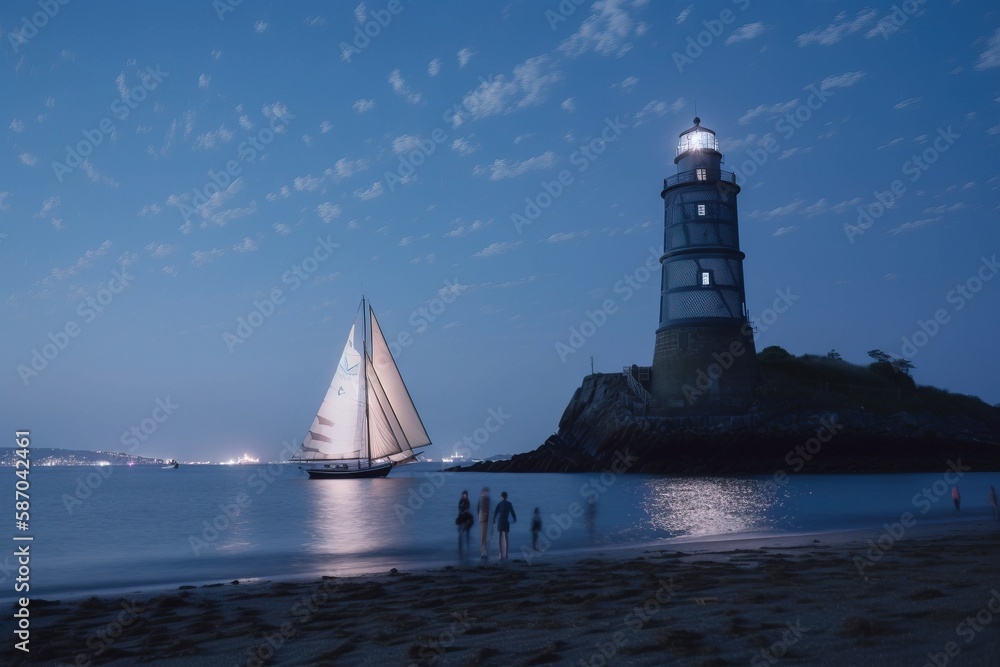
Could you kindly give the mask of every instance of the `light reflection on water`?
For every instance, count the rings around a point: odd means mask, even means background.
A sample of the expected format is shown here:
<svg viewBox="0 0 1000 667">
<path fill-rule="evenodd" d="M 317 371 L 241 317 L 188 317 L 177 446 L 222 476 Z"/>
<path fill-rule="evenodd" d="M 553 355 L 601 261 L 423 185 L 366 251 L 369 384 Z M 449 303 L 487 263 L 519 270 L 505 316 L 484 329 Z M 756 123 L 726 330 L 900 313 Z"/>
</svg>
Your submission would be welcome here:
<svg viewBox="0 0 1000 667">
<path fill-rule="evenodd" d="M 39 469 L 32 484 L 33 531 L 32 593 L 43 594 L 256 577 L 420 567 L 457 560 L 456 502 L 466 488 L 475 503 L 482 486 L 491 486 L 494 506 L 506 489 L 520 519 L 510 527 L 510 554 L 519 558 L 531 545 L 530 523 L 533 507 L 540 508 L 552 555 L 671 538 L 707 538 L 738 533 L 797 532 L 871 527 L 879 531 L 885 521 L 898 521 L 902 512 L 913 512 L 920 523 L 974 520 L 990 515 L 986 497 L 990 485 L 1000 485 L 996 474 L 967 472 L 962 478 L 963 513 L 956 515 L 947 492 L 920 511 L 914 499 L 940 481 L 941 473 L 890 475 L 791 475 L 778 486 L 770 476 L 696 478 L 643 475 L 440 473 L 426 463 L 395 470 L 389 478 L 370 480 L 307 480 L 295 466 L 189 466 L 165 473 L 159 469 L 113 467 L 92 487 L 81 486 L 87 475 L 97 476 L 92 467 Z M 13 561 L 0 553 L 0 585 L 6 586 Z M 595 522 L 589 522 L 588 498 L 597 497 Z M 496 534 L 489 542 L 490 558 L 496 558 Z M 478 524 L 472 531 L 473 552 L 479 531 Z M 271 481 L 260 483 L 266 470 Z"/>
<path fill-rule="evenodd" d="M 780 499 L 763 480 L 731 478 L 654 478 L 643 480 L 641 506 L 647 515 L 650 526 L 657 532 L 664 532 L 671 536 L 697 536 L 764 530 L 774 528 L 773 510 L 781 504 Z"/>
</svg>

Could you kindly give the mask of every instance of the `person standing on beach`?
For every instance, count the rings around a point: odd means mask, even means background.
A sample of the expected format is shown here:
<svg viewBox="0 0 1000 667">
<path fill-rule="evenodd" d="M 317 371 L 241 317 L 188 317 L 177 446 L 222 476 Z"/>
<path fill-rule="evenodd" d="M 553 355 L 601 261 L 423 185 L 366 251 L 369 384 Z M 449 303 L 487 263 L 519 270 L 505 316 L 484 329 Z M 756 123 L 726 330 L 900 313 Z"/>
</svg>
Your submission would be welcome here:
<svg viewBox="0 0 1000 667">
<path fill-rule="evenodd" d="M 491 502 L 488 487 L 483 487 L 478 503 L 478 508 L 479 520 L 481 528 L 481 559 L 487 559 L 487 547 L 490 525 L 490 516 Z"/>
<path fill-rule="evenodd" d="M 463 490 L 458 505 L 459 514 L 455 521 L 458 527 L 459 551 L 459 557 L 462 558 L 464 553 L 468 553 L 470 537 L 470 531 L 474 522 L 474 518 L 470 511 L 471 504 L 468 495 L 468 491 Z M 464 541 L 464 551 L 463 548 L 463 539 Z"/>
<path fill-rule="evenodd" d="M 542 521 L 540 513 L 540 510 L 537 506 L 534 510 L 531 527 L 533 550 L 538 551 L 537 541 L 539 532 L 541 531 L 542 525 Z"/>
<path fill-rule="evenodd" d="M 961 499 L 959 491 L 957 486 L 953 486 L 952 491 L 952 496 L 956 511 L 956 512 L 960 512 L 960 505 Z"/>
<path fill-rule="evenodd" d="M 508 559 L 508 553 L 509 541 L 508 537 L 510 526 L 508 517 L 516 523 L 516 514 L 512 505 L 507 499 L 507 493 L 505 490 L 501 495 L 502 500 L 498 503 L 494 512 L 493 522 L 497 524 L 497 528 L 499 535 L 499 560 Z"/>
<path fill-rule="evenodd" d="M 998 497 L 995 488 L 991 485 L 988 494 L 988 499 L 992 508 L 993 518 L 996 521 L 998 518 Z"/>
</svg>

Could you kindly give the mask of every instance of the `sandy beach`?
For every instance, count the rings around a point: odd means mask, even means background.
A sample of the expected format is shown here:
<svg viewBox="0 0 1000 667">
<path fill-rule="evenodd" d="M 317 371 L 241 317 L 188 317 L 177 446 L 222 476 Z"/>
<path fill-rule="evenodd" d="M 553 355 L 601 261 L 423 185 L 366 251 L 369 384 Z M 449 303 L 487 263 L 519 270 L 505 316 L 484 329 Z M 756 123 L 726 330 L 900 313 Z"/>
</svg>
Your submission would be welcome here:
<svg viewBox="0 0 1000 667">
<path fill-rule="evenodd" d="M 325 577 L 311 581 L 229 582 L 153 593 L 31 602 L 31 657 L 15 650 L 8 631 L 0 659 L 5 664 L 83 665 L 144 663 L 170 665 L 534 665 L 558 663 L 577 665 L 926 665 L 1000 665 L 1000 523 L 984 520 L 951 526 L 889 526 L 879 531 L 662 544 L 629 549 L 596 551 L 580 561 L 545 553 L 527 561 L 519 554 L 507 562 L 472 563 L 419 572 L 396 571 L 355 577 Z"/>
</svg>

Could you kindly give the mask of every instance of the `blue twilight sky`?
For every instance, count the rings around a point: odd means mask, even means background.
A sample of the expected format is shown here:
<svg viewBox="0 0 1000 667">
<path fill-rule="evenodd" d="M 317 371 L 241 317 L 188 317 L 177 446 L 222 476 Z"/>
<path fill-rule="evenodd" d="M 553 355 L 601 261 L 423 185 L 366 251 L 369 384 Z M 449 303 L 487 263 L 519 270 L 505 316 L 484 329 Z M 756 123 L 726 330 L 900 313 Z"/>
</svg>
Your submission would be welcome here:
<svg viewBox="0 0 1000 667">
<path fill-rule="evenodd" d="M 788 3 L 603 1 L 419 2 L 63 2 L 2 3 L 0 250 L 4 424 L 33 430 L 35 446 L 122 450 L 148 456 L 219 460 L 247 452 L 266 459 L 282 458 L 282 440 L 301 440 L 332 376 L 364 288 L 396 349 L 398 362 L 440 457 L 500 413 L 503 423 L 476 452 L 482 455 L 531 450 L 556 430 L 561 413 L 590 366 L 608 372 L 651 361 L 659 308 L 657 254 L 662 248 L 662 178 L 673 174 L 676 138 L 697 113 L 718 136 L 728 169 L 737 172 L 748 308 L 759 328 L 758 349 L 777 344 L 796 354 L 838 351 L 849 361 L 867 363 L 866 351 L 876 347 L 913 360 L 915 380 L 999 402 L 997 336 L 1000 171 L 1000 6 L 993 2 L 808 2 Z M 121 437 L 145 423 L 140 439 Z M 240 317 L 259 326 L 239 333 Z"/>
</svg>

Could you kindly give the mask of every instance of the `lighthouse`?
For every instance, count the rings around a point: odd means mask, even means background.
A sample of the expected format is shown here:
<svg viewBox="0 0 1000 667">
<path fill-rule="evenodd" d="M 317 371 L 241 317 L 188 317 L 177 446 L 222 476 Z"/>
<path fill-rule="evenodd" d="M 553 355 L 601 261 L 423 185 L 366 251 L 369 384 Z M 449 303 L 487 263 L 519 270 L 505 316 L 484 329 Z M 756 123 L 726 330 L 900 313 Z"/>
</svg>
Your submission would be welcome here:
<svg viewBox="0 0 1000 667">
<path fill-rule="evenodd" d="M 695 116 L 694 126 L 680 134 L 674 161 L 678 173 L 665 179 L 661 194 L 664 204 L 664 239 L 659 320 L 649 387 L 659 406 L 666 414 L 731 415 L 744 414 L 750 408 L 758 373 L 753 335 L 746 308 L 743 266 L 744 255 L 739 244 L 737 197 L 740 192 L 734 173 L 722 170 L 723 159 L 714 130 L 703 127 Z"/>
</svg>

